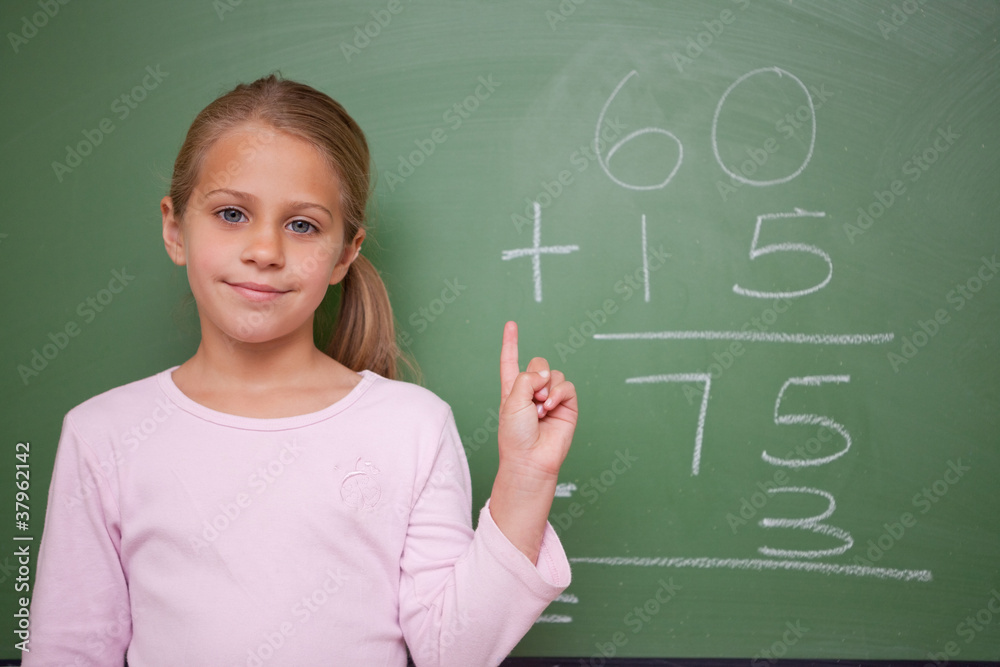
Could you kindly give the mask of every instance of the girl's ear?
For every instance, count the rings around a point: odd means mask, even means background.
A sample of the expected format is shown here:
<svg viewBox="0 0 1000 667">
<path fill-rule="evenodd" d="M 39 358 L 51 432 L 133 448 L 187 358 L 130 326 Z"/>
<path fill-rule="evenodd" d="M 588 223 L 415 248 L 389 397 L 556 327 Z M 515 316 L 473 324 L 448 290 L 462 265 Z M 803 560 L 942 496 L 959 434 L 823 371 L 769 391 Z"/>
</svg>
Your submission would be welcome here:
<svg viewBox="0 0 1000 667">
<path fill-rule="evenodd" d="M 163 237 L 167 254 L 176 265 L 181 266 L 186 265 L 186 254 L 184 248 L 184 241 L 179 219 L 176 216 L 171 197 L 165 196 L 161 201 L 161 210 L 163 225 Z"/>
<path fill-rule="evenodd" d="M 346 275 L 351 265 L 359 256 L 363 240 L 365 239 L 366 233 L 364 229 L 360 229 L 357 233 L 353 240 L 346 245 L 343 250 L 340 259 L 334 268 L 329 284 L 334 285 L 340 282 Z"/>
</svg>

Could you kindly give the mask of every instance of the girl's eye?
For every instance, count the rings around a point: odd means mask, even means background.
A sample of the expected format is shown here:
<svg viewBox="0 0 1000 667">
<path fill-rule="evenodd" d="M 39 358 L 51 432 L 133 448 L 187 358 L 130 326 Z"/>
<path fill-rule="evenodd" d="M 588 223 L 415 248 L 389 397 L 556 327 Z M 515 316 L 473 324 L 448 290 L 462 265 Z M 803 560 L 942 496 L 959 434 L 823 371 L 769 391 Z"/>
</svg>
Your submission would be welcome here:
<svg viewBox="0 0 1000 667">
<path fill-rule="evenodd" d="M 225 208 L 219 212 L 223 220 L 229 223 L 238 223 L 243 221 L 243 213 L 239 209 L 233 208 Z"/>
<path fill-rule="evenodd" d="M 296 220 L 291 222 L 288 226 L 292 231 L 305 234 L 309 233 L 315 229 L 314 225 L 304 220 Z"/>
</svg>

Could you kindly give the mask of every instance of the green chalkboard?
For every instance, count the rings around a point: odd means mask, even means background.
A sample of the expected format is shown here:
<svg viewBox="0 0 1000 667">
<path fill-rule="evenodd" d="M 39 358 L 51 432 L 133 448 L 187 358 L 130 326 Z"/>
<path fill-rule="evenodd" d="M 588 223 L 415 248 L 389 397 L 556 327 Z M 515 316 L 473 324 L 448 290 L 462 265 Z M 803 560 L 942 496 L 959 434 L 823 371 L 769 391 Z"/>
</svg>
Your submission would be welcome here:
<svg viewBox="0 0 1000 667">
<path fill-rule="evenodd" d="M 451 403 L 467 450 L 478 507 L 486 499 L 497 462 L 495 444 L 499 338 L 506 318 L 520 322 L 522 357 L 546 356 L 577 384 L 582 416 L 551 518 L 573 563 L 574 582 L 516 649 L 515 655 L 576 657 L 597 665 L 606 657 L 1000 660 L 1000 265 L 1000 6 L 994 2 L 830 2 L 743 0 L 614 3 L 579 0 L 498 3 L 390 0 L 326 3 L 253 0 L 114 1 L 12 0 L 0 4 L 1 265 L 5 297 L 0 392 L 3 408 L 0 559 L 0 658 L 16 656 L 18 547 L 35 554 L 62 415 L 87 397 L 184 361 L 197 347 L 197 329 L 184 275 L 163 252 L 158 208 L 177 149 L 194 114 L 221 92 L 274 70 L 316 86 L 342 102 L 368 133 L 379 174 L 371 245 L 394 302 L 402 340 L 422 367 L 425 384 Z M 24 532 L 15 524 L 17 442 L 30 442 L 30 521 Z"/>
</svg>

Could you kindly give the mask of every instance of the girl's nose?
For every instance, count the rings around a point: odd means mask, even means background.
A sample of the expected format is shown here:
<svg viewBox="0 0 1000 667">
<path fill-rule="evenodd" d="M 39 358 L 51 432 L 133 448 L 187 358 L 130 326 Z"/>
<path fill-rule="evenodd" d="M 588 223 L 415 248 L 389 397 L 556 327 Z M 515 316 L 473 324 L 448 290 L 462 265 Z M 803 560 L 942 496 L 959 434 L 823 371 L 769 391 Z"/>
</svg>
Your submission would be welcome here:
<svg viewBox="0 0 1000 667">
<path fill-rule="evenodd" d="M 247 229 L 248 235 L 247 242 L 242 253 L 243 261 L 252 262 L 262 266 L 279 266 L 283 265 L 282 231 L 278 226 L 259 221 Z"/>
</svg>

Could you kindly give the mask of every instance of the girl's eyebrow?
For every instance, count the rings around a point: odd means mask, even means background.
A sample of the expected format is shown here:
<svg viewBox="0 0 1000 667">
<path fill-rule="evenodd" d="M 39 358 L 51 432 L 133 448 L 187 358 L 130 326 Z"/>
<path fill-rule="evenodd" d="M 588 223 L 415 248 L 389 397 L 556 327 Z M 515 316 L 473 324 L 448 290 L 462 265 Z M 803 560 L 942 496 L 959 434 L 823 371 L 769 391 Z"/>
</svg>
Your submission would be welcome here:
<svg viewBox="0 0 1000 667">
<path fill-rule="evenodd" d="M 218 188 L 204 194 L 205 197 L 209 197 L 218 194 L 223 194 L 238 198 L 246 199 L 252 202 L 256 202 L 257 198 L 251 194 L 227 188 Z"/>
<path fill-rule="evenodd" d="M 205 193 L 204 197 L 207 198 L 217 194 L 222 194 L 246 200 L 254 204 L 259 200 L 252 194 L 227 188 L 219 188 Z M 317 209 L 325 213 L 332 219 L 334 217 L 330 210 L 320 204 L 311 202 L 301 201 L 291 201 L 288 206 L 296 209 L 309 208 Z"/>
</svg>

